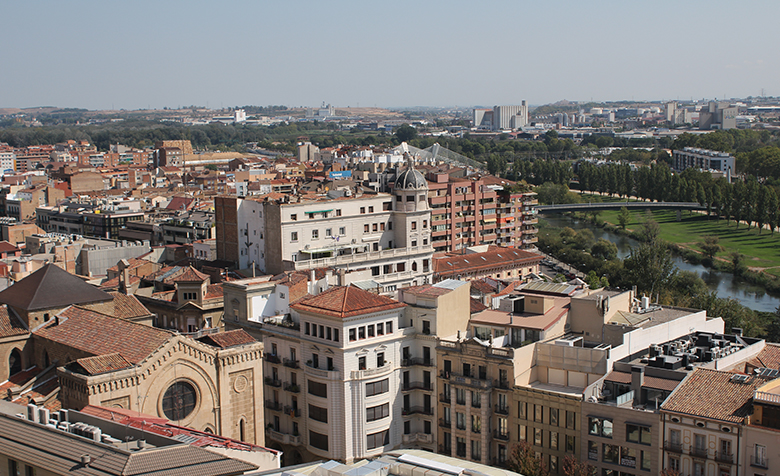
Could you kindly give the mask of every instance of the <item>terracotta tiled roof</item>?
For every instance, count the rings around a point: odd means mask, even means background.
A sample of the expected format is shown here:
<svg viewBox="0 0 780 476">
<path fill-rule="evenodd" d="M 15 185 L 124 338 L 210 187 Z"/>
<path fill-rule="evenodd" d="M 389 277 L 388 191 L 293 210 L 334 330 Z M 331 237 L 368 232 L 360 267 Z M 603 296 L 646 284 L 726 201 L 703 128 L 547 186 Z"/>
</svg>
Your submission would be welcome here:
<svg viewBox="0 0 780 476">
<path fill-rule="evenodd" d="M 14 245 L 7 241 L 0 241 L 0 253 L 6 252 L 7 253 L 13 253 L 19 251 L 20 251 L 20 249 Z"/>
<path fill-rule="evenodd" d="M 145 358 L 172 336 L 170 332 L 129 321 L 113 318 L 97 312 L 75 306 L 71 306 L 58 314 L 59 324 L 52 320 L 49 325 L 34 332 L 35 335 L 84 352 L 93 356 L 119 353 L 129 362 L 135 364 Z"/>
<path fill-rule="evenodd" d="M 113 289 L 118 289 L 121 283 L 121 278 L 122 277 L 118 276 L 111 279 L 108 279 L 100 283 L 100 288 L 104 290 Z M 140 282 L 141 278 L 135 275 L 131 275 L 130 279 L 128 284 L 131 286 Z"/>
<path fill-rule="evenodd" d="M 534 253 L 507 247 L 502 249 L 500 248 L 482 253 L 476 253 L 461 255 L 450 255 L 442 257 L 434 257 L 433 262 L 434 272 L 440 274 L 444 274 L 448 275 L 491 268 L 502 267 L 519 264 L 528 265 L 541 261 L 542 257 Z"/>
<path fill-rule="evenodd" d="M 42 372 L 42 370 L 35 366 L 22 371 L 10 376 L 8 380 L 0 384 L 0 397 L 5 398 L 7 390 L 15 387 L 24 385 L 25 384 Z"/>
<path fill-rule="evenodd" d="M 764 384 L 766 380 L 754 377 L 750 377 L 746 383 L 732 382 L 733 373 L 700 368 L 688 376 L 667 399 L 661 407 L 662 411 L 680 413 L 731 422 L 740 423 L 750 414 L 752 398 L 756 388 Z"/>
<path fill-rule="evenodd" d="M 780 368 L 780 344 L 767 343 L 765 347 L 753 358 L 746 362 L 745 368 L 746 373 L 755 368 L 760 368 L 762 367 L 776 369 Z"/>
<path fill-rule="evenodd" d="M 142 266 L 142 265 L 150 263 L 149 261 L 144 259 L 138 258 L 132 258 L 128 260 L 129 264 L 128 269 L 133 269 Z M 119 272 L 118 264 L 107 269 L 107 271 Z"/>
<path fill-rule="evenodd" d="M 202 282 L 210 278 L 210 276 L 204 273 L 198 271 L 191 266 L 188 266 L 183 272 L 173 279 L 174 282 L 189 282 L 196 283 Z"/>
<path fill-rule="evenodd" d="M 26 334 L 29 332 L 24 325 L 11 310 L 10 313 L 7 305 L 0 305 L 0 338 Z"/>
<path fill-rule="evenodd" d="M 297 310 L 342 318 L 406 307 L 406 305 L 384 296 L 376 295 L 353 286 L 338 286 L 327 290 L 315 296 L 308 296 L 302 299 L 297 303 L 290 306 Z"/>
<path fill-rule="evenodd" d="M 53 264 L 48 264 L 0 293 L 0 303 L 5 303 L 15 308 L 29 311 L 64 307 L 69 305 L 99 302 L 111 300 L 111 296 Z"/>
<path fill-rule="evenodd" d="M 212 299 L 223 298 L 224 293 L 223 289 L 222 284 L 213 284 L 207 286 L 207 291 L 204 299 Z"/>
<path fill-rule="evenodd" d="M 134 365 L 129 362 L 119 353 L 113 353 L 98 356 L 83 358 L 77 360 L 73 363 L 79 366 L 85 371 L 87 375 L 97 375 L 131 367 Z"/>
<path fill-rule="evenodd" d="M 208 334 L 198 339 L 200 341 L 216 347 L 225 348 L 258 342 L 252 336 L 242 329 L 238 329 L 230 331 L 212 334 Z"/>
<path fill-rule="evenodd" d="M 470 280 L 471 286 L 471 290 L 484 294 L 492 294 L 496 292 L 496 287 L 490 284 L 483 280 Z"/>
<path fill-rule="evenodd" d="M 452 291 L 452 289 L 440 287 L 434 285 L 428 284 L 423 285 L 415 286 L 403 288 L 403 294 L 410 294 L 426 296 L 431 297 L 436 297 L 448 294 Z"/>
<path fill-rule="evenodd" d="M 473 314 L 480 312 L 481 312 L 487 309 L 487 306 L 486 306 L 479 301 L 473 298 L 470 298 L 470 313 Z"/>
</svg>

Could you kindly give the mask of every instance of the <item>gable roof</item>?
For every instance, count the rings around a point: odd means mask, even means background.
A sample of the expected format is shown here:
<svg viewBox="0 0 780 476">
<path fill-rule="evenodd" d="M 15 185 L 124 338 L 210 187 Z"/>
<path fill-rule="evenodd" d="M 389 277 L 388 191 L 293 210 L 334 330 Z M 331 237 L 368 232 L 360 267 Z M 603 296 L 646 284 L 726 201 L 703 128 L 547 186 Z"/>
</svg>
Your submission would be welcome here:
<svg viewBox="0 0 780 476">
<path fill-rule="evenodd" d="M 65 307 L 71 305 L 109 301 L 113 298 L 108 294 L 91 285 L 53 264 L 48 264 L 0 293 L 0 303 L 5 303 L 15 308 L 30 311 Z"/>
<path fill-rule="evenodd" d="M 174 278 L 173 279 L 174 282 L 199 283 L 211 278 L 210 276 L 204 273 L 198 271 L 191 266 L 189 266 L 184 270 L 185 271 Z"/>
<path fill-rule="evenodd" d="M 198 339 L 200 341 L 206 344 L 216 347 L 225 348 L 258 342 L 252 336 L 242 329 L 237 329 L 229 331 L 212 334 L 208 334 Z"/>
<path fill-rule="evenodd" d="M 317 295 L 305 297 L 289 307 L 297 310 L 335 317 L 344 318 L 406 307 L 406 305 L 388 297 L 377 295 L 363 290 L 354 286 L 337 286 L 329 289 Z"/>
<path fill-rule="evenodd" d="M 97 375 L 123 369 L 131 367 L 133 364 L 129 362 L 119 353 L 112 353 L 103 355 L 79 359 L 74 362 L 74 364 L 80 366 L 87 375 Z"/>
<path fill-rule="evenodd" d="M 22 321 L 11 311 L 8 309 L 7 305 L 0 305 L 0 338 L 9 337 L 20 335 L 24 335 L 29 332 Z"/>
<path fill-rule="evenodd" d="M 667 399 L 661 407 L 663 411 L 680 413 L 736 423 L 741 423 L 751 412 L 751 404 L 755 389 L 767 381 L 753 376 L 745 383 L 739 383 L 731 380 L 735 373 L 699 368 L 687 377 Z"/>
<path fill-rule="evenodd" d="M 174 335 L 171 332 L 140 324 L 107 316 L 97 312 L 75 306 L 71 306 L 58 314 L 58 323 L 54 319 L 48 325 L 35 331 L 35 335 L 81 351 L 94 356 L 117 353 L 132 364 L 136 364 L 148 356 Z"/>
</svg>

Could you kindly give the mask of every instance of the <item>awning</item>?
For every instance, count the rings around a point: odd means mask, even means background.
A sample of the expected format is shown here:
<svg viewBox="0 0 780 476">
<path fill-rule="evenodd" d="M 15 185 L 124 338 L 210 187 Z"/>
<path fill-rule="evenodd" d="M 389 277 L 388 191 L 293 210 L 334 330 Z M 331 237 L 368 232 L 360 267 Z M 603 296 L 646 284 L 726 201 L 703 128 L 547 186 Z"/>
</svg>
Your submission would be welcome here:
<svg viewBox="0 0 780 476">
<path fill-rule="evenodd" d="M 496 222 L 496 218 L 484 218 L 481 220 L 485 223 L 491 223 Z"/>
<path fill-rule="evenodd" d="M 333 211 L 333 209 L 329 209 L 325 210 L 309 211 L 305 211 L 304 213 L 308 214 L 325 213 Z"/>
</svg>

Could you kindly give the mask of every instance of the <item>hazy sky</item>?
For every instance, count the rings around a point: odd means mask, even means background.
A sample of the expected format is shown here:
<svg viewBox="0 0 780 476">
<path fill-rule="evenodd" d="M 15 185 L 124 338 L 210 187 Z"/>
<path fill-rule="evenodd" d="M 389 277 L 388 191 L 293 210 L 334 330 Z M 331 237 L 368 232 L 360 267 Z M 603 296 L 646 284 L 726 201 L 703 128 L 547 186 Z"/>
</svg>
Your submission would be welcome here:
<svg viewBox="0 0 780 476">
<path fill-rule="evenodd" d="M 4 1 L 0 37 L 0 107 L 58 106 L 97 109 L 133 109 L 199 105 L 213 108 L 252 104 L 261 105 L 315 106 L 324 101 L 340 106 L 432 106 L 514 104 L 524 99 L 535 105 L 562 100 L 646 100 L 737 97 L 762 94 L 780 96 L 780 31 L 775 24 L 780 15 L 780 1 L 631 1 L 425 1 L 207 1 Z"/>
</svg>

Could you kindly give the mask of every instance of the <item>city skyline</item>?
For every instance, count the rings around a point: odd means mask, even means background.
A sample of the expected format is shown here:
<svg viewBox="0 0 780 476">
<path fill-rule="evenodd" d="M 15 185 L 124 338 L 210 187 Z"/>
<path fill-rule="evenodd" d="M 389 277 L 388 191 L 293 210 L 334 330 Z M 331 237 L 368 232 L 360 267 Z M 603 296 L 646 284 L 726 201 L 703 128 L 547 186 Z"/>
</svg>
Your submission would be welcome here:
<svg viewBox="0 0 780 476">
<path fill-rule="evenodd" d="M 177 108 L 192 105 L 216 108 L 246 105 L 316 106 L 324 100 L 340 107 L 464 106 L 519 103 L 524 99 L 533 105 L 559 101 L 666 100 L 779 95 L 772 87 L 780 67 L 771 49 L 779 34 L 744 25 L 739 19 L 767 18 L 780 11 L 780 5 L 770 2 L 690 2 L 592 3 L 540 4 L 528 2 L 499 2 L 478 7 L 460 2 L 397 3 L 392 6 L 345 1 L 325 4 L 309 2 L 275 4 L 244 2 L 217 5 L 184 2 L 115 4 L 93 2 L 16 4 L 6 6 L 7 18 L 12 19 L 0 35 L 7 47 L 0 56 L 8 71 L 0 95 L 0 107 L 50 106 L 107 109 Z"/>
</svg>

